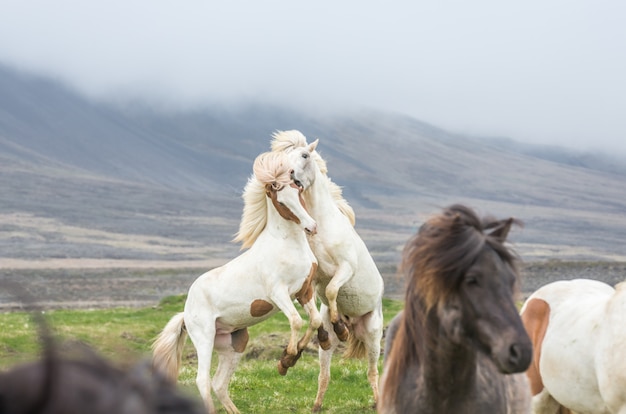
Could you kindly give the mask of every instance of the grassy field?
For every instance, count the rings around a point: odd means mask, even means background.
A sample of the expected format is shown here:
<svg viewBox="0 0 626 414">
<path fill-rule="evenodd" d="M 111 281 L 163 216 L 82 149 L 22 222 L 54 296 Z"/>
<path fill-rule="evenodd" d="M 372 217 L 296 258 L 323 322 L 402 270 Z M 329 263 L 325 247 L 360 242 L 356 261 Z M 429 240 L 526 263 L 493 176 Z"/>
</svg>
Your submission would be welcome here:
<svg viewBox="0 0 626 414">
<path fill-rule="evenodd" d="M 316 394 L 318 369 L 316 345 L 311 344 L 295 367 L 284 377 L 277 374 L 276 365 L 279 357 L 288 340 L 289 325 L 284 315 L 278 314 L 269 320 L 249 329 L 250 342 L 230 385 L 231 397 L 241 411 L 251 413 L 309 413 Z M 158 306 L 135 309 L 120 308 L 93 310 L 58 310 L 46 312 L 46 317 L 60 341 L 80 341 L 88 344 L 110 359 L 122 365 L 132 363 L 143 358 L 148 358 L 152 341 L 173 314 L 182 310 L 184 299 L 183 295 L 165 298 Z M 371 391 L 366 376 L 367 363 L 363 360 L 343 360 L 339 349 L 334 358 L 331 370 L 332 379 L 324 403 L 324 413 L 352 413 L 373 412 Z M 0 313 L 0 368 L 4 370 L 20 362 L 31 360 L 39 354 L 39 346 L 36 329 L 29 314 L 22 312 Z M 198 396 L 195 384 L 196 366 L 197 362 L 194 347 L 187 340 L 179 382 L 180 386 L 193 395 Z M 384 300 L 385 325 L 403 306 L 400 301 Z"/>
</svg>

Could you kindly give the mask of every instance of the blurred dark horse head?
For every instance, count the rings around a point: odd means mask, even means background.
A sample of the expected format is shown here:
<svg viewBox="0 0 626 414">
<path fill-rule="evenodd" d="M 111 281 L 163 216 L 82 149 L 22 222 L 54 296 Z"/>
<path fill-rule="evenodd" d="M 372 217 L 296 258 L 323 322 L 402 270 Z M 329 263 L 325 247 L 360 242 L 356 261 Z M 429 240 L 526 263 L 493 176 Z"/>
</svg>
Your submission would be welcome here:
<svg viewBox="0 0 626 414">
<path fill-rule="evenodd" d="M 171 383 L 152 371 L 149 360 L 124 369 L 116 366 L 95 353 L 92 349 L 85 345 L 75 344 L 61 348 L 54 341 L 42 313 L 28 293 L 19 286 L 0 281 L 1 284 L 27 305 L 40 331 L 39 335 L 42 345 L 42 357 L 36 361 L 14 367 L 8 371 L 0 373 L 0 413 L 13 414 L 86 414 L 114 413 L 119 414 L 165 414 L 169 413 L 194 414 L 204 413 L 200 404 L 181 393 Z"/>
</svg>

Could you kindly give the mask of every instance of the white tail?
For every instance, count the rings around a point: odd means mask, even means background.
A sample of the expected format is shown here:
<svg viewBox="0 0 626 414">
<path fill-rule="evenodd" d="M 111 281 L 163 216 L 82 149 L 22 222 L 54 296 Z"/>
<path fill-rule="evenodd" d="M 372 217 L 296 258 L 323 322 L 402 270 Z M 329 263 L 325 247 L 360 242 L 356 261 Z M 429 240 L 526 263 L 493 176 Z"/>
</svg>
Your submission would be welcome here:
<svg viewBox="0 0 626 414">
<path fill-rule="evenodd" d="M 181 312 L 172 317 L 158 336 L 152 346 L 153 354 L 153 359 L 152 364 L 156 371 L 161 373 L 173 383 L 177 381 L 182 355 L 183 347 L 187 338 L 187 334 L 184 323 L 184 313 Z"/>
</svg>

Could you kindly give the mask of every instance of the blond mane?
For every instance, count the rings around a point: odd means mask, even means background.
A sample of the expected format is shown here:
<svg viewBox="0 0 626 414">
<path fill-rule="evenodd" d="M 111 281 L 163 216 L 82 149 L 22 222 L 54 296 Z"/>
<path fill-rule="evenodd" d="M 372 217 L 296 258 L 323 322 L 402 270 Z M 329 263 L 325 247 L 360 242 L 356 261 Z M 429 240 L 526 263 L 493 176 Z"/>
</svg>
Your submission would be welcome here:
<svg viewBox="0 0 626 414">
<path fill-rule="evenodd" d="M 244 207 L 238 233 L 235 235 L 234 242 L 242 242 L 242 249 L 251 247 L 265 227 L 267 223 L 267 216 L 266 185 L 271 185 L 274 189 L 279 190 L 284 186 L 291 182 L 290 172 L 291 170 L 287 159 L 283 153 L 267 152 L 258 156 L 255 160 L 253 167 L 253 174 L 249 179 L 244 189 L 242 197 L 244 201 Z"/>
<path fill-rule="evenodd" d="M 327 175 L 327 166 L 325 160 L 315 150 L 312 155 L 322 173 L 327 181 L 329 187 L 333 198 L 337 206 L 343 214 L 347 216 L 353 227 L 355 224 L 355 215 L 354 211 L 347 201 L 343 198 L 341 187 L 334 183 Z M 308 146 L 306 138 L 299 130 L 291 130 L 287 131 L 277 131 L 272 134 L 271 148 L 273 152 L 288 152 L 295 148 Z"/>
</svg>

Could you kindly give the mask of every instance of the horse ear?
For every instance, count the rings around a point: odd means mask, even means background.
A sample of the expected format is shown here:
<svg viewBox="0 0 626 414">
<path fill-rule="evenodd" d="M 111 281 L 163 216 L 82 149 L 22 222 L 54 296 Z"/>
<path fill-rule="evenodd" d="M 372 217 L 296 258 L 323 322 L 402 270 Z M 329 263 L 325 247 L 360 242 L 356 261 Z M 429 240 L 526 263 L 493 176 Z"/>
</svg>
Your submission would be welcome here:
<svg viewBox="0 0 626 414">
<path fill-rule="evenodd" d="M 315 141 L 310 144 L 309 143 L 308 150 L 311 152 L 315 151 L 316 148 L 319 142 L 319 139 L 316 139 Z"/>
<path fill-rule="evenodd" d="M 503 243 L 505 241 L 512 226 L 516 221 L 512 216 L 511 218 L 501 221 L 496 225 L 494 230 L 488 235 L 495 238 L 499 241 Z"/>
</svg>

